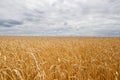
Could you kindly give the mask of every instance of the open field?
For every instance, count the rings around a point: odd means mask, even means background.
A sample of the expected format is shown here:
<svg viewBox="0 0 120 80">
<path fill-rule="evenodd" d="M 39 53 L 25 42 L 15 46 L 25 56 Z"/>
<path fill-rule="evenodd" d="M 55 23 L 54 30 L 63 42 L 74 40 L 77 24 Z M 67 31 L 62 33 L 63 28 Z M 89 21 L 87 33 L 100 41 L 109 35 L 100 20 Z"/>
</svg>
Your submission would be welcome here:
<svg viewBox="0 0 120 80">
<path fill-rule="evenodd" d="M 1 36 L 0 39 L 0 80 L 120 80 L 120 37 L 100 37 L 102 38 L 96 37 L 7 37 Z"/>
</svg>

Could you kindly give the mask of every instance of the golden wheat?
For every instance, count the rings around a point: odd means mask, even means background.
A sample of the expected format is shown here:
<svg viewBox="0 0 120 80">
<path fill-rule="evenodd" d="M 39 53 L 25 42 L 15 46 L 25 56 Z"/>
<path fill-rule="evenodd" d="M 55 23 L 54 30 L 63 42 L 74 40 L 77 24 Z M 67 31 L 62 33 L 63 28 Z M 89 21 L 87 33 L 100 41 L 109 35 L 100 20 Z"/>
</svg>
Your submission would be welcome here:
<svg viewBox="0 0 120 80">
<path fill-rule="evenodd" d="M 0 80 L 120 80 L 120 37 L 26 37 L 13 37 L 1 36 L 0 39 Z"/>
</svg>

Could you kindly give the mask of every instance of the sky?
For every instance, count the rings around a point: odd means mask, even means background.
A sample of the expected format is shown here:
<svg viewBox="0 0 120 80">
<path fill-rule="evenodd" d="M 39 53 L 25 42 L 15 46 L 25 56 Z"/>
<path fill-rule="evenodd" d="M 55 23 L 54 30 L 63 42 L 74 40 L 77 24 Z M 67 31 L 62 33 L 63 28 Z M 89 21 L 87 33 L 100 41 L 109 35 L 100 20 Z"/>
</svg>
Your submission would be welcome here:
<svg viewBox="0 0 120 80">
<path fill-rule="evenodd" d="M 120 36 L 120 0 L 0 0 L 0 35 L 26 35 L 45 36 Z"/>
</svg>

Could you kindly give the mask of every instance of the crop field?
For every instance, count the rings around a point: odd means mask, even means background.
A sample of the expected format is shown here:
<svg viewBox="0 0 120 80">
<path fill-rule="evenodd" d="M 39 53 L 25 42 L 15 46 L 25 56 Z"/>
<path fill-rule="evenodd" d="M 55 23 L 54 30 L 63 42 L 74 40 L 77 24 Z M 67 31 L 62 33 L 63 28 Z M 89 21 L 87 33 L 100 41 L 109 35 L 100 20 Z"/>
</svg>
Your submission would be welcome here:
<svg viewBox="0 0 120 80">
<path fill-rule="evenodd" d="M 21 37 L 16 36 L 12 37 L 8 36 L 1 36 L 0 39 L 0 80 L 120 80 L 120 37 L 31 37 L 25 37 L 21 36 Z"/>
</svg>

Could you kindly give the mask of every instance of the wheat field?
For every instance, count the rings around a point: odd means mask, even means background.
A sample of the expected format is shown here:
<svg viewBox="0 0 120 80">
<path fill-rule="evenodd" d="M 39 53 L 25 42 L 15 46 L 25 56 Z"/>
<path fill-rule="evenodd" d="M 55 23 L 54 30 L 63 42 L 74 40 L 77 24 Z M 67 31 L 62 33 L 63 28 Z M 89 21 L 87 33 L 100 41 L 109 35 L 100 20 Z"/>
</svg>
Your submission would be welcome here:
<svg viewBox="0 0 120 80">
<path fill-rule="evenodd" d="M 25 37 L 21 36 L 21 37 L 16 36 L 12 37 L 8 36 L 1 36 L 0 39 L 0 80 L 120 80 L 120 37 L 31 37 Z"/>
</svg>

